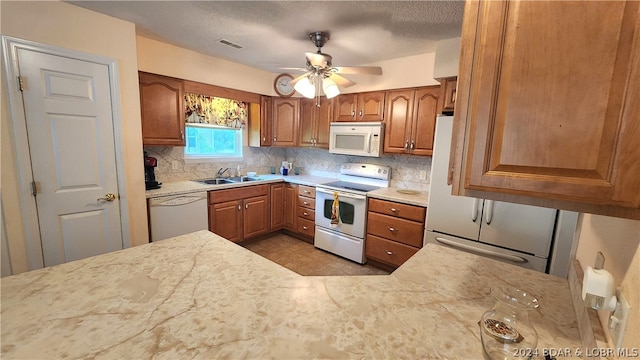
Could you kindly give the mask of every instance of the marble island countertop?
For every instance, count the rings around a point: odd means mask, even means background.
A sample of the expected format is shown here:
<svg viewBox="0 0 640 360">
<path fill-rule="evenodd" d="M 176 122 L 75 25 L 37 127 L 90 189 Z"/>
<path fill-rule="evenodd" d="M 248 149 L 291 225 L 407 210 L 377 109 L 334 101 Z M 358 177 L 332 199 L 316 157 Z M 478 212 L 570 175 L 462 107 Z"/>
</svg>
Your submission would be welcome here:
<svg viewBox="0 0 640 360">
<path fill-rule="evenodd" d="M 581 346 L 569 288 L 566 280 L 435 245 L 429 244 L 389 276 L 300 276 L 206 230 L 163 241 L 8 277 L 2 279 L 2 358 L 56 359 L 63 358 L 129 359 L 232 358 L 361 358 L 374 359 L 421 358 L 482 358 L 478 322 L 482 313 L 493 306 L 488 289 L 493 286 L 513 285 L 526 289 L 538 297 L 540 308 L 529 317 L 539 333 L 538 348 L 575 348 Z"/>
</svg>

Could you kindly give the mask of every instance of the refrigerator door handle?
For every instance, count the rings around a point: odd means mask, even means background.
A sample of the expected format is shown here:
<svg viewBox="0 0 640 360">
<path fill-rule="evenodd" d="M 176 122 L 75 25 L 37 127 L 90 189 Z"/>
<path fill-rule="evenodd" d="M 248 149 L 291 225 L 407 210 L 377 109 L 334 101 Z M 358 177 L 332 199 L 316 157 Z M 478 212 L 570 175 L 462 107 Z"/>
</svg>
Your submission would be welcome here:
<svg viewBox="0 0 640 360">
<path fill-rule="evenodd" d="M 510 261 L 520 263 L 525 263 L 529 261 L 525 258 L 521 257 L 492 251 L 478 248 L 471 246 L 457 243 L 447 239 L 439 237 L 435 237 L 436 241 L 449 246 L 466 250 L 485 255 L 496 257 Z"/>
<path fill-rule="evenodd" d="M 472 208 L 471 218 L 473 222 L 476 222 L 478 215 L 478 211 L 479 199 L 475 198 L 473 201 Z"/>
<path fill-rule="evenodd" d="M 492 220 L 493 212 L 494 201 L 492 200 L 486 200 L 487 204 L 487 208 L 485 212 L 485 221 L 487 225 L 491 225 L 490 224 Z"/>
</svg>

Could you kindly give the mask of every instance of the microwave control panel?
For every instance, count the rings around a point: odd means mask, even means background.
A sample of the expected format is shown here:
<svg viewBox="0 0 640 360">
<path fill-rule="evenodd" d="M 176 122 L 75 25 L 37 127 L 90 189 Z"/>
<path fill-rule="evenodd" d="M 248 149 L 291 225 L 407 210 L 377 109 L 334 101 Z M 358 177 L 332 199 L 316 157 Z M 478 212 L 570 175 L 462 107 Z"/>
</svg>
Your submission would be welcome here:
<svg viewBox="0 0 640 360">
<path fill-rule="evenodd" d="M 379 134 L 373 134 L 371 142 L 371 152 L 373 153 L 377 153 L 379 152 L 380 144 L 380 138 Z"/>
</svg>

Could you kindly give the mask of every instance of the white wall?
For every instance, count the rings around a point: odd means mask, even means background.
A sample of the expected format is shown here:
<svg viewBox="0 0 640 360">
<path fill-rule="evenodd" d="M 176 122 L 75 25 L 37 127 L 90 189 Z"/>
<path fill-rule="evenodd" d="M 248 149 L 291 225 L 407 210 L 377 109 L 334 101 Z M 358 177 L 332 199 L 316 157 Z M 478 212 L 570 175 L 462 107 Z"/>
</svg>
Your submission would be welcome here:
<svg viewBox="0 0 640 360">
<path fill-rule="evenodd" d="M 148 242 L 146 208 L 142 154 L 141 124 L 138 86 L 135 26 L 131 23 L 93 12 L 67 3 L 56 1 L 31 2 L 27 1 L 1 1 L 0 5 L 1 19 L 1 34 L 5 35 L 72 50 L 109 57 L 117 60 L 119 73 L 120 95 L 120 108 L 123 121 L 123 134 L 129 215 L 130 235 L 132 246 Z M 7 96 L 2 94 L 2 181 L 3 205 L 10 255 L 14 274 L 28 270 L 25 247 L 25 240 L 22 225 L 21 208 L 17 195 L 20 189 L 17 185 L 14 148 L 10 131 L 10 120 Z M 3 89 L 8 85 L 6 79 L 3 79 Z"/>
<path fill-rule="evenodd" d="M 597 252 L 601 251 L 605 257 L 604 268 L 612 274 L 616 282 L 631 305 L 631 312 L 623 347 L 640 349 L 640 220 L 632 220 L 587 214 L 580 216 L 578 227 L 579 231 L 579 239 L 576 256 L 583 268 L 594 265 Z M 605 328 L 608 323 L 608 311 L 599 311 L 601 322 Z"/>
</svg>

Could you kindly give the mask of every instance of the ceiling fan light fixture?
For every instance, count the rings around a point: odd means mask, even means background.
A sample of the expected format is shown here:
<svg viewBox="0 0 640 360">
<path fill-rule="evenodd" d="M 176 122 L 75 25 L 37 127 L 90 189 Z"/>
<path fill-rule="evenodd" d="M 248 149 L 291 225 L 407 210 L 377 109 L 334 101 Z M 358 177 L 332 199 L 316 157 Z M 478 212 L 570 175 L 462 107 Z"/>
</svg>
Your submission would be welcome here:
<svg viewBox="0 0 640 360">
<path fill-rule="evenodd" d="M 315 97 L 315 85 L 310 82 L 309 77 L 305 77 L 297 82 L 294 86 L 294 89 L 305 97 L 311 99 Z"/>
<path fill-rule="evenodd" d="M 333 80 L 329 78 L 325 78 L 324 80 L 323 78 L 323 90 L 328 100 L 340 94 L 340 90 L 336 83 Z"/>
</svg>

